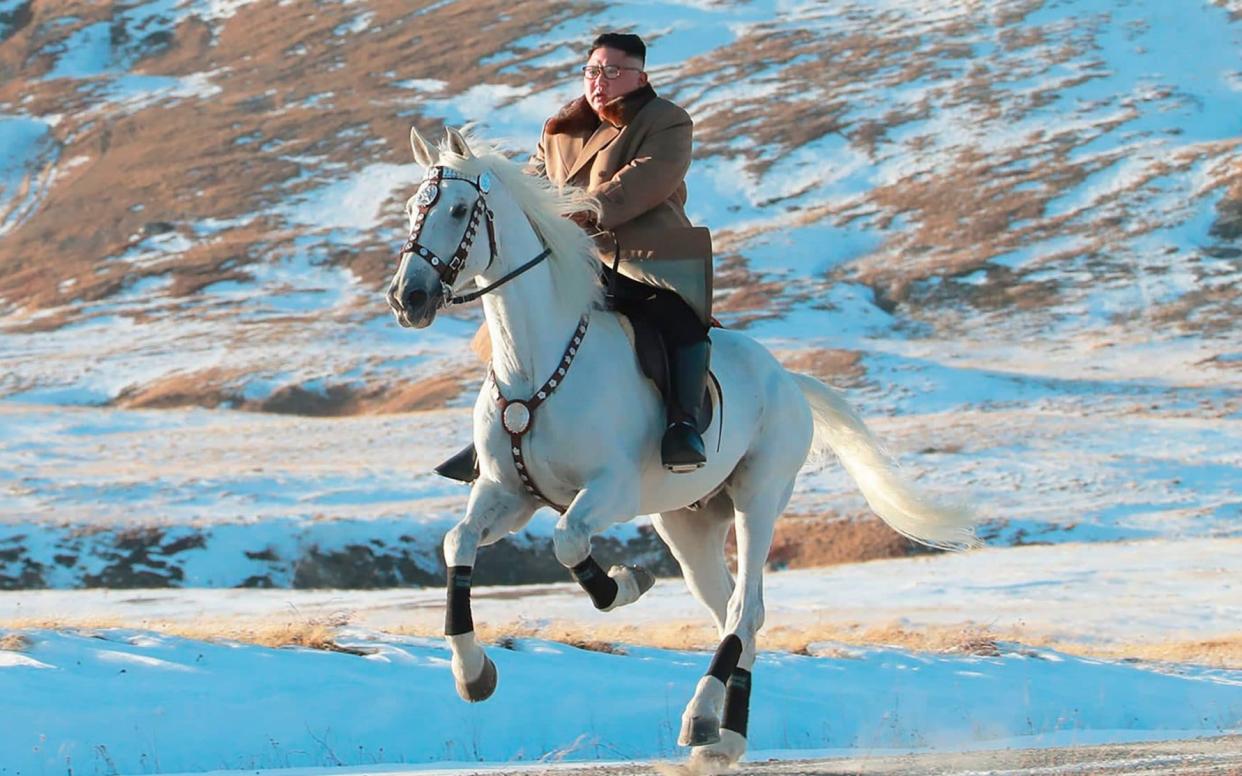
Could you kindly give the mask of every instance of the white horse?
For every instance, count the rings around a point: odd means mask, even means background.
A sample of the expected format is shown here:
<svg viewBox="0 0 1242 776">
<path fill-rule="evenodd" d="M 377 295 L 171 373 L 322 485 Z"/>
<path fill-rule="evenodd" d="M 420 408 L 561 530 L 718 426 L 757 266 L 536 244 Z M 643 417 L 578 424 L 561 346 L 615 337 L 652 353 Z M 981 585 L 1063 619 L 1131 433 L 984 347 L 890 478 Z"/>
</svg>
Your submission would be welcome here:
<svg viewBox="0 0 1242 776">
<path fill-rule="evenodd" d="M 692 747 L 692 762 L 733 764 L 745 751 L 747 706 L 757 633 L 764 621 L 762 579 L 776 521 L 790 498 L 796 476 L 811 452 L 835 452 L 876 513 L 898 532 L 937 547 L 958 548 L 974 543 L 973 518 L 966 508 L 937 506 L 909 488 L 861 420 L 834 390 L 809 376 L 788 372 L 758 343 L 737 331 L 713 329 L 712 367 L 723 397 L 703 438 L 711 441 L 707 464 L 693 473 L 669 473 L 661 464 L 659 444 L 665 424 L 661 396 L 639 369 L 628 323 L 603 307 L 598 261 L 590 238 L 564 215 L 596 207 L 582 192 L 558 190 L 491 148 L 450 129 L 435 155 L 415 129 L 410 134 L 415 159 L 429 174 L 407 205 L 411 231 L 387 297 L 402 327 L 428 327 L 442 305 L 481 296 L 493 347 L 490 373 L 474 407 L 473 419 L 480 474 L 473 485 L 465 517 L 445 536 L 443 548 L 449 577 L 446 628 L 457 690 L 468 701 L 485 700 L 496 687 L 496 670 L 474 633 L 469 601 L 470 575 L 478 549 L 524 527 L 536 509 L 549 504 L 562 512 L 554 531 L 555 554 L 603 610 L 636 601 L 654 581 L 643 569 L 615 565 L 606 575 L 591 557 L 591 537 L 612 525 L 646 513 L 680 565 L 690 591 L 712 614 L 722 643 L 684 711 L 680 743 Z M 725 539 L 730 524 L 737 530 L 737 579 L 725 563 Z M 727 408 L 722 428 L 719 406 Z"/>
</svg>

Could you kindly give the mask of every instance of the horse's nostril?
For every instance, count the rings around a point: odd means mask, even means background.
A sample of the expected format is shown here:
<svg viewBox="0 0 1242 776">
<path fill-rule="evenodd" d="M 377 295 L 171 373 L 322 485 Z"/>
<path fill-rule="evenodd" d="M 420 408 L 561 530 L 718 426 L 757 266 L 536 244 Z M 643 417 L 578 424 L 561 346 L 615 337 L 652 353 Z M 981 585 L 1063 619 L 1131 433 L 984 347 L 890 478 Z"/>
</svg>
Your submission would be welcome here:
<svg viewBox="0 0 1242 776">
<path fill-rule="evenodd" d="M 412 289 L 406 295 L 404 299 L 404 303 L 406 311 L 413 311 L 420 310 L 426 303 L 428 299 L 428 293 L 419 289 Z"/>
</svg>

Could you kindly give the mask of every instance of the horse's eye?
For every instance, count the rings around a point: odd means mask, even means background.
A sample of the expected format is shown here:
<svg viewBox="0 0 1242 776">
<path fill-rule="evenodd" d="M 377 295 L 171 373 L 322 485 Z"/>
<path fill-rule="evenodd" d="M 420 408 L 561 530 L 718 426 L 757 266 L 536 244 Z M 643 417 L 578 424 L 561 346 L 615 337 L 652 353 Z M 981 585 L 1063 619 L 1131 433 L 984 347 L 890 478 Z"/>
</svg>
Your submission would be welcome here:
<svg viewBox="0 0 1242 776">
<path fill-rule="evenodd" d="M 459 203 L 453 206 L 450 211 L 451 216 L 459 219 L 464 218 L 467 212 L 466 205 Z"/>
</svg>

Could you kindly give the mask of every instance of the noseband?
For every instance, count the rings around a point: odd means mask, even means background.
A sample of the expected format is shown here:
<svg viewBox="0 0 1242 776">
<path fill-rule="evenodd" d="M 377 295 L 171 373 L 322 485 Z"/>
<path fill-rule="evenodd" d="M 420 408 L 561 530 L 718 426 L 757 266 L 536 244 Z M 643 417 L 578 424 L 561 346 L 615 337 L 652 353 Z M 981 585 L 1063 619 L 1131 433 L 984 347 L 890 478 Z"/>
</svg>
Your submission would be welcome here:
<svg viewBox="0 0 1242 776">
<path fill-rule="evenodd" d="M 409 237 L 400 250 L 399 259 L 410 253 L 417 255 L 432 266 L 441 280 L 442 302 L 446 306 L 475 300 L 528 270 L 549 256 L 552 249 L 546 248 L 536 257 L 489 286 L 468 294 L 454 295 L 454 288 L 459 274 L 465 265 L 481 219 L 485 221 L 488 238 L 489 256 L 486 268 L 490 268 L 497 256 L 493 211 L 487 205 L 485 197 L 491 186 L 491 173 L 486 171 L 476 178 L 468 177 L 448 167 L 436 166 L 430 169 L 414 199 L 417 209 Z M 445 180 L 465 181 L 476 189 L 478 196 L 472 208 L 469 222 L 461 239 L 451 258 L 446 261 L 418 241 L 427 215 L 438 201 Z"/>
</svg>

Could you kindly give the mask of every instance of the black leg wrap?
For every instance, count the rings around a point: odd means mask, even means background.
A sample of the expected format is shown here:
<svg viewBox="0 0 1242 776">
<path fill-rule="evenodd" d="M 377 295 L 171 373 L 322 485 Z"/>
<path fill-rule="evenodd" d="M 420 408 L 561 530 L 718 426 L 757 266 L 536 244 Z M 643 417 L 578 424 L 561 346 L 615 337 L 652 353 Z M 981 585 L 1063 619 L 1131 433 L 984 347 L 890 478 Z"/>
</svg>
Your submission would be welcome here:
<svg viewBox="0 0 1242 776">
<path fill-rule="evenodd" d="M 723 683 L 726 683 L 734 672 L 742 652 L 742 642 L 736 634 L 730 634 L 723 639 L 718 648 L 709 667 L 707 674 L 716 678 Z"/>
<path fill-rule="evenodd" d="M 454 566 L 447 569 L 447 587 L 448 603 L 446 612 L 445 635 L 452 636 L 473 632 L 474 628 L 472 619 L 470 595 L 472 566 Z"/>
<path fill-rule="evenodd" d="M 590 596 L 596 608 L 602 610 L 610 606 L 615 601 L 618 591 L 617 583 L 605 573 L 591 555 L 587 559 L 572 568 L 571 573 L 573 577 L 578 583 Z"/>
<path fill-rule="evenodd" d="M 751 672 L 745 669 L 736 668 L 727 683 L 724 709 L 720 728 L 730 730 L 745 738 L 747 734 L 748 713 L 751 690 Z"/>
</svg>

